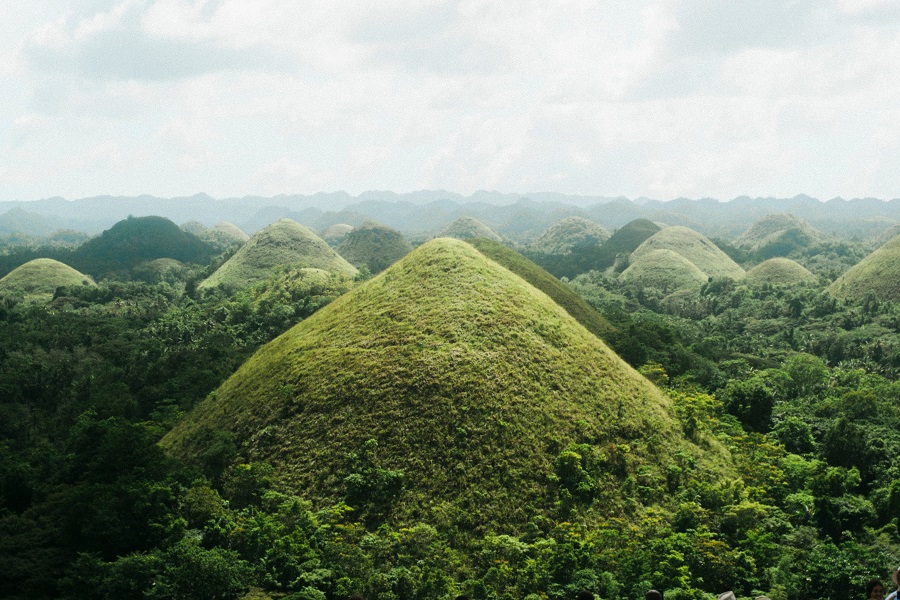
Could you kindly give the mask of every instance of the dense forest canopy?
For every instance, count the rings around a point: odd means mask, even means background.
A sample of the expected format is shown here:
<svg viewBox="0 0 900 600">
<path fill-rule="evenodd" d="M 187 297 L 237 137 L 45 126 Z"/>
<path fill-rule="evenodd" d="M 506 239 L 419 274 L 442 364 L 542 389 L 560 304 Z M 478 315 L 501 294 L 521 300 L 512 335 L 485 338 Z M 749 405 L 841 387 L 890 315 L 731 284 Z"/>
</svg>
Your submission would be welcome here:
<svg viewBox="0 0 900 600">
<path fill-rule="evenodd" d="M 625 275 L 635 249 L 662 227 L 647 220 L 586 244 L 534 248 L 534 237 L 471 241 L 485 290 L 494 277 L 572 315 L 564 327 L 595 335 L 655 386 L 683 443 L 658 467 L 646 461 L 638 433 L 613 441 L 587 433 L 559 447 L 547 435 L 547 494 L 523 522 L 486 521 L 474 526 L 444 497 L 414 497 L 418 484 L 397 466 L 379 431 L 356 433 L 356 445 L 337 458 L 348 470 L 321 474 L 336 495 L 312 494 L 285 484 L 275 465 L 246 450 L 279 434 L 262 429 L 250 443 L 225 427 L 208 427 L 194 439 L 198 450 L 184 461 L 157 443 L 200 403 L 216 403 L 221 385 L 262 347 L 339 298 L 398 326 L 397 315 L 374 297 L 367 270 L 357 276 L 315 273 L 300 263 L 273 265 L 261 280 L 239 291 L 197 286 L 237 253 L 236 245 L 216 247 L 163 221 L 134 218 L 91 245 L 78 236 L 7 241 L 0 259 L 5 274 L 34 258 L 52 258 L 93 276 L 96 285 L 63 282 L 43 297 L 29 297 L 19 288 L 0 289 L 0 565 L 0 598 L 259 598 L 338 599 L 359 591 L 371 599 L 516 598 L 567 600 L 584 588 L 607 600 L 636 598 L 655 586 L 670 599 L 705 599 L 731 589 L 739 598 L 766 595 L 773 600 L 861 597 L 868 578 L 888 579 L 900 556 L 900 304 L 862 277 L 853 277 L 853 293 L 835 293 L 830 285 L 856 265 L 878 265 L 877 243 L 850 237 L 794 236 L 774 244 L 732 244 L 713 234 L 710 243 L 753 276 L 742 279 L 712 276 L 680 289 Z M 444 434 L 460 448 L 482 449 L 477 421 L 468 415 Z M 417 463 L 467 476 L 465 456 L 443 466 L 444 457 L 417 446 Z M 501 436 L 521 425 L 500 412 L 490 416 L 494 442 L 516 447 Z M 438 281 L 446 264 L 424 258 L 414 267 Z M 131 243 L 147 225 L 168 248 Z M 376 283 L 389 293 L 398 272 L 389 267 Z M 469 489 L 472 506 L 490 506 L 491 496 Z M 533 322 L 528 331 L 551 342 L 556 333 Z M 401 497 L 404 520 L 392 520 L 388 508 Z M 575 420 L 572 431 L 592 432 L 592 425 Z M 350 386 L 346 398 L 368 393 Z"/>
</svg>

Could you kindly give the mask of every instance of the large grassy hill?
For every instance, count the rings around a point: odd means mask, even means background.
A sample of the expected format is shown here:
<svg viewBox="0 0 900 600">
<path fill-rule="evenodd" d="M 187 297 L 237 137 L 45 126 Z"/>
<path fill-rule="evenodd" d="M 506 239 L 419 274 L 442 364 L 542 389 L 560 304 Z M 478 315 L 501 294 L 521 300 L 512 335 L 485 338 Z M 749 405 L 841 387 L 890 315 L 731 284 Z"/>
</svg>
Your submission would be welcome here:
<svg viewBox="0 0 900 600">
<path fill-rule="evenodd" d="M 532 245 L 533 250 L 547 254 L 567 254 L 574 248 L 581 248 L 591 246 L 598 246 L 610 238 L 610 232 L 601 225 L 591 220 L 576 216 L 572 216 L 563 219 L 555 223 L 544 232 Z"/>
<path fill-rule="evenodd" d="M 651 287 L 666 293 L 692 288 L 699 288 L 708 281 L 708 276 L 690 261 L 673 250 L 665 249 L 657 249 L 644 254 L 634 261 L 619 277 L 624 281 L 635 283 L 643 287 Z"/>
<path fill-rule="evenodd" d="M 780 256 L 786 256 L 795 250 L 808 247 L 825 239 L 824 235 L 803 219 L 794 215 L 785 213 L 769 214 L 755 223 L 746 231 L 733 241 L 733 246 L 756 253 L 765 258 Z"/>
<path fill-rule="evenodd" d="M 340 275 L 354 276 L 358 270 L 334 251 L 327 243 L 306 227 L 290 219 L 282 219 L 257 233 L 216 271 L 199 285 L 197 289 L 209 289 L 221 286 L 227 289 L 242 289 L 271 277 L 276 267 L 287 266 L 319 269 Z"/>
<path fill-rule="evenodd" d="M 126 271 L 141 263 L 149 262 L 158 258 L 171 258 L 181 262 L 203 264 L 207 262 L 214 253 L 214 249 L 195 235 L 185 231 L 168 219 L 156 216 L 131 217 L 118 223 L 98 236 L 87 241 L 76 250 L 72 257 L 72 266 L 84 272 L 95 276 L 117 271 Z"/>
<path fill-rule="evenodd" d="M 337 248 L 337 252 L 357 268 L 365 267 L 372 273 L 379 273 L 410 252 L 413 248 L 400 232 L 392 228 L 373 221 L 368 221 L 359 227 L 348 232 L 344 240 Z"/>
<path fill-rule="evenodd" d="M 792 285 L 806 283 L 814 283 L 819 280 L 812 272 L 793 260 L 779 257 L 766 260 L 748 271 L 745 280 L 748 284 Z"/>
<path fill-rule="evenodd" d="M 828 292 L 839 298 L 855 298 L 860 299 L 871 293 L 883 300 L 900 301 L 900 236 L 897 236 L 876 250 L 842 275 L 827 288 Z"/>
<path fill-rule="evenodd" d="M 741 279 L 745 274 L 743 269 L 706 237 L 691 229 L 681 226 L 675 226 L 662 229 L 642 243 L 631 255 L 631 263 L 635 263 L 655 250 L 666 249 L 676 252 L 695 265 L 708 277 L 726 277 L 734 279 Z"/>
<path fill-rule="evenodd" d="M 664 485 L 642 488 L 640 481 L 666 482 L 679 458 L 709 466 L 721 458 L 713 452 L 705 454 L 686 439 L 670 411 L 670 401 L 542 292 L 463 241 L 440 239 L 427 243 L 379 275 L 341 297 L 261 349 L 162 440 L 169 453 L 196 461 L 206 452 L 209 437 L 231 436 L 242 460 L 270 462 L 278 485 L 324 504 L 345 500 L 372 522 L 425 522 L 465 534 L 497 530 L 520 533 L 551 518 L 575 518 L 595 522 L 614 515 L 627 516 L 650 504 L 665 502 Z"/>
<path fill-rule="evenodd" d="M 81 285 L 94 285 L 93 279 L 56 260 L 47 258 L 38 258 L 30 261 L 18 267 L 0 279 L 0 291 L 15 294 L 21 294 L 25 297 L 32 300 L 51 299 L 57 287 Z"/>
</svg>

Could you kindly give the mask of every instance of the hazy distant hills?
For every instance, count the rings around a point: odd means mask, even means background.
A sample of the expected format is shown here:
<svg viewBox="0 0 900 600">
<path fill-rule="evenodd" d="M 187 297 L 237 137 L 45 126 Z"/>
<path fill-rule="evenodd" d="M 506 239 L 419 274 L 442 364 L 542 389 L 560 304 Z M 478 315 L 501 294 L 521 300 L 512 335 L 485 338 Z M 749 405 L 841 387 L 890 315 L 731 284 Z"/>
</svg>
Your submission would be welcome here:
<svg viewBox="0 0 900 600">
<path fill-rule="evenodd" d="M 101 196 L 68 201 L 58 197 L 30 202 L 0 201 L 0 235 L 17 232 L 46 235 L 57 229 L 74 229 L 95 234 L 130 216 L 160 215 L 179 223 L 198 221 L 208 227 L 225 220 L 251 235 L 281 218 L 290 218 L 321 232 L 337 222 L 358 226 L 370 218 L 409 235 L 436 231 L 461 216 L 473 217 L 506 238 L 531 241 L 561 219 L 579 215 L 615 230 L 640 217 L 672 225 L 685 225 L 711 238 L 734 239 L 759 220 L 773 213 L 791 213 L 821 232 L 843 238 L 869 239 L 900 223 L 900 199 L 885 201 L 870 198 L 821 202 L 803 195 L 788 199 L 738 197 L 730 201 L 680 199 L 665 201 L 554 194 L 510 194 L 479 192 L 467 197 L 443 191 L 424 191 L 400 194 L 374 191 L 354 196 L 342 192 L 284 196 L 214 199 L 204 194 L 175 198 Z"/>
</svg>

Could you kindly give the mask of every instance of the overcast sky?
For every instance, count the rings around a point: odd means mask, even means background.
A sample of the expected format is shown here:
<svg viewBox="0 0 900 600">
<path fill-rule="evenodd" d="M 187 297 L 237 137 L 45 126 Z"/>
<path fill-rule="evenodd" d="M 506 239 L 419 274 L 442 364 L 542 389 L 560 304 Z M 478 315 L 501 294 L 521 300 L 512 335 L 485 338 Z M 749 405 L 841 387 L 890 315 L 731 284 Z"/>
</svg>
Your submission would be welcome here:
<svg viewBox="0 0 900 600">
<path fill-rule="evenodd" d="M 103 194 L 176 196 L 205 192 L 215 197 L 339 191 L 444 189 L 465 194 L 481 189 L 515 193 L 538 191 L 664 199 L 737 196 L 900 197 L 900 0 L 654 0 L 629 2 L 529 0 L 382 0 L 375 2 L 336 0 L 0 0 L 0 200 L 29 200 L 58 195 L 73 198 Z"/>
</svg>

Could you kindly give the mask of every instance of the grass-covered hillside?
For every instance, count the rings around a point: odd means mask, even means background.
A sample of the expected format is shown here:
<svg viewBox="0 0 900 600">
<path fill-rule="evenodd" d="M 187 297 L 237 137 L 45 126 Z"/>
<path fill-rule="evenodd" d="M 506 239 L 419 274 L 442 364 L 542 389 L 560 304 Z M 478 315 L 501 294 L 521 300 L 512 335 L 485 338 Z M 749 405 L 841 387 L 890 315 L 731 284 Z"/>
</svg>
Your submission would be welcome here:
<svg viewBox="0 0 900 600">
<path fill-rule="evenodd" d="M 309 268 L 320 269 L 340 275 L 354 276 L 358 270 L 334 251 L 327 243 L 306 227 L 290 219 L 282 219 L 257 233 L 209 277 L 198 285 L 198 289 L 211 289 L 221 286 L 227 289 L 242 289 L 269 278 L 276 267 L 291 266 L 299 268 Z"/>
<path fill-rule="evenodd" d="M 665 481 L 678 460 L 695 461 L 700 453 L 683 435 L 671 412 L 668 399 L 543 293 L 464 242 L 440 238 L 421 247 L 389 269 L 339 299 L 261 349 L 162 441 L 172 455 L 196 461 L 204 454 L 210 436 L 230 435 L 242 460 L 270 462 L 282 489 L 301 492 L 316 503 L 345 500 L 370 522 L 427 522 L 463 532 L 487 531 L 520 532 L 530 523 L 567 515 L 596 522 L 605 517 L 626 516 L 665 499 L 660 490 L 644 493 L 639 481 Z"/>
<path fill-rule="evenodd" d="M 739 248 L 756 253 L 765 258 L 780 256 L 785 256 L 799 249 L 808 247 L 825 240 L 825 236 L 803 219 L 794 215 L 785 213 L 769 214 L 755 223 L 746 231 L 734 240 L 733 245 Z"/>
<path fill-rule="evenodd" d="M 883 300 L 900 301 L 900 236 L 897 236 L 876 250 L 833 282 L 827 289 L 834 296 L 840 298 L 853 298 L 860 299 L 872 294 Z"/>
<path fill-rule="evenodd" d="M 610 238 L 610 232 L 600 224 L 582 217 L 572 216 L 563 219 L 555 223 L 549 228 L 536 240 L 532 246 L 535 251 L 547 254 L 567 254 L 577 247 L 598 246 Z"/>
<path fill-rule="evenodd" d="M 497 242 L 483 238 L 478 238 L 467 241 L 487 257 L 505 267 L 547 295 L 586 328 L 603 340 L 608 340 L 617 331 L 610 323 L 571 289 L 549 273 L 519 253 Z"/>
<path fill-rule="evenodd" d="M 412 250 L 412 246 L 400 232 L 388 226 L 373 221 L 369 221 L 349 232 L 341 244 L 337 247 L 337 252 L 357 268 L 365 267 L 372 273 L 379 273 L 404 256 Z"/>
<path fill-rule="evenodd" d="M 502 237 L 482 222 L 472 217 L 463 216 L 447 225 L 439 232 L 437 237 L 449 237 L 464 240 L 476 238 L 485 238 L 497 241 L 501 241 Z"/>
<path fill-rule="evenodd" d="M 634 283 L 640 286 L 654 288 L 666 294 L 680 290 L 694 288 L 699 288 L 708 281 L 709 277 L 693 263 L 673 250 L 665 249 L 657 249 L 649 252 L 636 259 L 620 276 L 623 281 Z"/>
<path fill-rule="evenodd" d="M 83 272 L 96 276 L 129 270 L 139 264 L 159 258 L 171 258 L 186 263 L 204 264 L 213 256 L 214 249 L 195 235 L 185 231 L 166 218 L 154 216 L 146 217 L 131 217 L 118 223 L 98 236 L 87 241 L 76 250 L 71 259 L 71 265 Z"/>
<path fill-rule="evenodd" d="M 779 257 L 766 260 L 748 271 L 745 279 L 747 283 L 759 285 L 765 284 L 778 285 L 793 285 L 805 283 L 814 283 L 819 280 L 813 273 L 795 261 Z"/>
<path fill-rule="evenodd" d="M 631 255 L 631 264 L 636 263 L 644 256 L 649 255 L 652 251 L 663 249 L 674 251 L 695 265 L 708 277 L 727 277 L 733 279 L 741 279 L 745 274 L 744 270 L 710 240 L 698 232 L 682 226 L 673 226 L 661 230 L 642 243 Z"/>
<path fill-rule="evenodd" d="M 93 279 L 66 265 L 53 259 L 42 258 L 30 261 L 18 267 L 0 279 L 0 292 L 15 294 L 20 294 L 27 298 L 35 300 L 51 299 L 57 287 L 83 285 L 94 285 Z"/>
<path fill-rule="evenodd" d="M 339 223 L 327 227 L 322 233 L 322 237 L 327 243 L 333 247 L 335 247 L 339 245 L 354 228 L 350 224 Z"/>
</svg>

